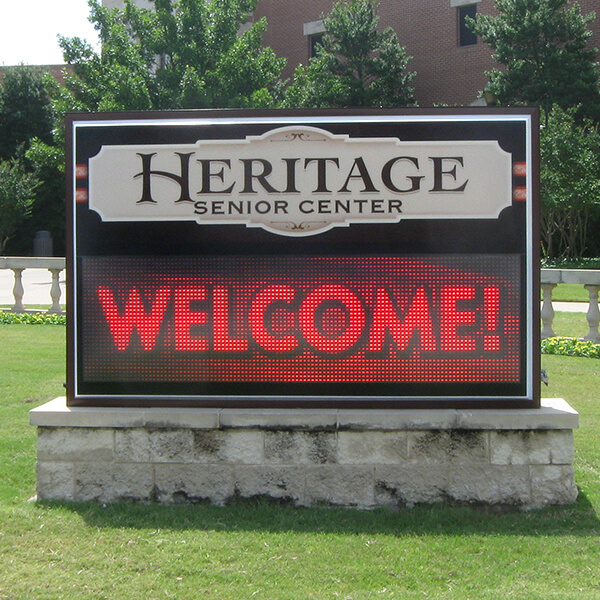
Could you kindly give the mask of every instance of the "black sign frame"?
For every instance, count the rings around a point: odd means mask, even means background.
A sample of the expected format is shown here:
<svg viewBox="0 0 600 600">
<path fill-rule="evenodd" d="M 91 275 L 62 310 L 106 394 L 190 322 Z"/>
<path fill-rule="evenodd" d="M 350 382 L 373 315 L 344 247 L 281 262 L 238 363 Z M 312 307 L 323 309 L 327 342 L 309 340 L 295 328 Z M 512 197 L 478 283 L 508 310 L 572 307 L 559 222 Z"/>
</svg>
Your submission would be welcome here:
<svg viewBox="0 0 600 600">
<path fill-rule="evenodd" d="M 68 287 L 67 401 L 70 406 L 117 406 L 307 408 L 528 408 L 540 406 L 539 295 L 539 120 L 537 108 L 456 108 L 446 109 L 275 111 L 246 111 L 238 110 L 79 114 L 67 115 L 67 198 L 68 240 L 67 259 Z M 518 383 L 498 381 L 426 382 L 414 382 L 300 381 L 179 381 L 171 376 L 168 380 L 111 380 L 104 370 L 97 380 L 86 380 L 87 349 L 96 347 L 88 322 L 86 261 L 127 257 L 147 261 L 196 255 L 199 249 L 209 259 L 232 256 L 319 257 L 361 256 L 445 258 L 510 254 L 517 257 L 519 297 L 519 348 Z M 89 160 L 105 144 L 168 144 L 182 139 L 193 144 L 201 128 L 209 139 L 218 139 L 226 129 L 232 140 L 299 123 L 354 137 L 382 135 L 390 128 L 392 138 L 402 129 L 419 141 L 496 140 L 500 146 L 511 144 L 517 130 L 523 134 L 511 186 L 517 198 L 503 215 L 502 235 L 508 231 L 508 240 L 497 240 L 498 230 L 488 219 L 467 219 L 446 228 L 447 220 L 401 219 L 395 223 L 353 223 L 307 237 L 286 237 L 243 224 L 151 223 L 105 223 L 87 205 Z M 439 169 L 448 182 L 457 181 L 450 162 Z M 212 169 L 212 182 L 225 190 L 223 175 L 217 167 Z M 188 251 L 186 242 L 197 237 L 200 230 L 204 241 Z M 156 250 L 158 226 L 169 234 Z M 357 169 L 351 172 L 356 180 L 363 172 Z M 122 312 L 126 297 L 117 300 Z"/>
</svg>

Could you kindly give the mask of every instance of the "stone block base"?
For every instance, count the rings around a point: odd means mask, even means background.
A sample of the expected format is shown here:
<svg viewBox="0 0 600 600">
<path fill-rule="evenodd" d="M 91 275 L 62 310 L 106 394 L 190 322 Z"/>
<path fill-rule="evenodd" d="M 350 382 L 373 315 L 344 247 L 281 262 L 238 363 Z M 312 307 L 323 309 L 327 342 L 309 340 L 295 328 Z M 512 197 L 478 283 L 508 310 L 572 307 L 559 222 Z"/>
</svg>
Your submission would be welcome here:
<svg viewBox="0 0 600 600">
<path fill-rule="evenodd" d="M 237 497 L 267 497 L 303 506 L 319 503 L 366 508 L 444 502 L 507 504 L 530 508 L 574 502 L 578 495 L 573 476 L 573 429 L 578 427 L 578 414 L 562 399 L 545 400 L 541 409 L 469 410 L 310 410 L 188 409 L 67 407 L 62 397 L 31 411 L 31 423 L 38 427 L 37 468 L 37 492 L 40 499 L 110 502 L 125 499 L 140 501 L 225 503 Z"/>
</svg>

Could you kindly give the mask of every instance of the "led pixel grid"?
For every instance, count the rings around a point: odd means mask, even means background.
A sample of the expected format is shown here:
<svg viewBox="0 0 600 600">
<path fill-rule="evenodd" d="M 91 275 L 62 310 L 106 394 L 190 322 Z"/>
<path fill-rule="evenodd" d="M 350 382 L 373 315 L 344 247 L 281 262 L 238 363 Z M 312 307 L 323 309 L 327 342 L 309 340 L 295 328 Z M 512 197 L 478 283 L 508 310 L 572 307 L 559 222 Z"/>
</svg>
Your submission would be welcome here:
<svg viewBox="0 0 600 600">
<path fill-rule="evenodd" d="M 517 382 L 520 376 L 521 348 L 519 335 L 520 283 L 519 257 L 512 256 L 453 256 L 449 257 L 253 257 L 206 258 L 176 257 L 138 258 L 87 258 L 83 260 L 84 317 L 82 327 L 84 377 L 87 381 L 310 382 Z"/>
</svg>

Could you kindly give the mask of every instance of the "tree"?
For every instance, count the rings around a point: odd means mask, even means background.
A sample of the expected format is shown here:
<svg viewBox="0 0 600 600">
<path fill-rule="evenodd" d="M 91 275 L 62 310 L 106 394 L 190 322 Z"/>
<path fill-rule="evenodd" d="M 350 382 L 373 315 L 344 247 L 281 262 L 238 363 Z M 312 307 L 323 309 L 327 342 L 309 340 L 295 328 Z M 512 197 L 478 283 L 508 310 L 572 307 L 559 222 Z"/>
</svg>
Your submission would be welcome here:
<svg viewBox="0 0 600 600">
<path fill-rule="evenodd" d="M 598 214 L 600 207 L 600 134 L 597 128 L 590 120 L 586 120 L 581 124 L 577 122 L 574 109 L 565 111 L 556 105 L 547 117 L 547 126 L 541 131 L 541 169 L 542 237 L 544 255 L 548 258 L 573 259 L 582 257 L 586 248 L 590 218 Z"/>
<path fill-rule="evenodd" d="M 293 84 L 287 90 L 285 105 L 292 107 L 396 107 L 416 104 L 410 83 L 415 74 L 405 71 L 410 58 L 391 28 L 378 32 L 377 3 L 373 0 L 340 0 L 333 8 L 329 16 L 324 19 L 325 35 L 316 55 L 307 66 L 300 65 L 295 72 Z"/>
<path fill-rule="evenodd" d="M 470 20 L 471 28 L 496 52 L 492 55 L 504 68 L 491 71 L 487 91 L 497 98 L 500 104 L 528 104 L 539 105 L 549 114 L 551 107 L 556 104 L 564 109 L 580 105 L 580 113 L 596 119 L 600 118 L 600 95 L 598 87 L 598 65 L 594 62 L 595 50 L 588 47 L 587 43 L 591 33 L 587 26 L 595 18 L 595 14 L 582 15 L 577 2 L 569 6 L 569 0 L 495 0 L 499 15 L 478 15 L 476 21 Z"/>
<path fill-rule="evenodd" d="M 53 119 L 51 102 L 44 81 L 44 76 L 32 68 L 22 65 L 5 69 L 0 89 L 0 159 L 11 159 L 19 149 L 26 150 L 33 138 L 39 138 L 47 142 L 52 140 Z"/>
<path fill-rule="evenodd" d="M 28 217 L 35 199 L 35 190 L 39 183 L 34 176 L 26 172 L 21 161 L 13 160 L 0 162 L 0 255 L 4 252 L 7 242 L 17 229 L 21 222 Z"/>
<path fill-rule="evenodd" d="M 277 87 L 284 60 L 276 57 L 271 49 L 262 47 L 262 35 L 266 27 L 264 19 L 251 25 L 247 24 L 248 15 L 255 7 L 257 0 L 180 0 L 176 3 L 171 0 L 154 0 L 155 10 L 141 8 L 126 0 L 124 10 L 103 8 L 97 0 L 90 0 L 91 20 L 98 31 L 102 47 L 99 53 L 80 38 L 59 38 L 65 59 L 73 68 L 74 74 L 66 79 L 66 87 L 56 97 L 63 109 L 96 111 L 268 106 L 274 104 Z M 240 29 L 245 23 L 248 28 L 241 34 Z"/>
<path fill-rule="evenodd" d="M 32 148 L 40 144 L 47 146 L 52 143 L 54 123 L 52 107 L 48 92 L 46 76 L 34 68 L 21 65 L 6 69 L 0 88 L 0 161 L 12 161 L 4 164 L 2 175 L 4 179 L 3 190 L 7 194 L 7 186 L 16 186 L 15 179 L 20 173 L 25 179 L 21 188 L 29 189 L 31 181 L 36 179 L 42 182 L 34 191 L 35 203 L 24 202 L 24 197 L 14 198 L 14 202 L 5 197 L 0 216 L 3 225 L 0 239 L 2 250 L 14 254 L 30 254 L 35 230 L 50 230 L 56 242 L 55 246 L 59 252 L 64 252 L 64 178 L 57 168 L 44 166 L 37 156 L 32 153 Z"/>
</svg>

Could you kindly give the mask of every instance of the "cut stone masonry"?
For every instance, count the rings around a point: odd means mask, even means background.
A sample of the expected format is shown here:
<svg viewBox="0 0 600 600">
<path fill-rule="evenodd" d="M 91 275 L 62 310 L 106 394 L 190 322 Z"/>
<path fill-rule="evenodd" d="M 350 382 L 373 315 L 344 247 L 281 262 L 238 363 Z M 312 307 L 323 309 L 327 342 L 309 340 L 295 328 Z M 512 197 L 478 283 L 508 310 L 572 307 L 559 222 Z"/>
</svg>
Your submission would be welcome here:
<svg viewBox="0 0 600 600">
<path fill-rule="evenodd" d="M 268 497 L 303 507 L 318 503 L 366 508 L 440 502 L 506 504 L 529 508 L 574 502 L 578 494 L 573 475 L 573 429 L 578 427 L 578 415 L 563 399 L 545 400 L 541 409 L 473 410 L 309 410 L 101 408 L 67 407 L 65 398 L 59 398 L 30 412 L 31 424 L 38 426 L 37 489 L 39 499 L 111 502 L 126 499 L 147 502 L 201 502 L 224 504 L 237 497 Z"/>
</svg>

